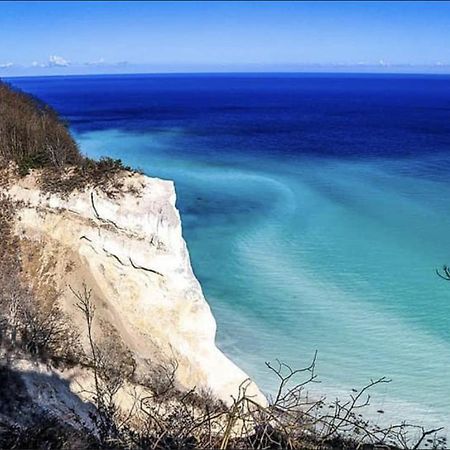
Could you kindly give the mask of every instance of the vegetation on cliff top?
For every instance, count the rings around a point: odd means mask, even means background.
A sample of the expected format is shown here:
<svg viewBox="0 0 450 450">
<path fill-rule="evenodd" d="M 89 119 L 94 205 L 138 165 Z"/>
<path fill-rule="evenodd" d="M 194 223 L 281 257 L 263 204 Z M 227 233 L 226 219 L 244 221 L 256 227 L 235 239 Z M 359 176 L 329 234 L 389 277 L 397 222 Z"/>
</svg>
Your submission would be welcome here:
<svg viewBox="0 0 450 450">
<path fill-rule="evenodd" d="M 76 143 L 70 134 L 66 123 L 62 121 L 57 112 L 52 108 L 31 95 L 15 90 L 8 84 L 0 81 L 0 157 L 5 161 L 14 161 L 23 175 L 30 169 L 35 168 L 52 167 L 61 169 L 68 165 L 78 165 L 82 163 L 83 159 Z"/>
<path fill-rule="evenodd" d="M 114 175 L 123 170 L 132 170 L 122 165 L 122 161 L 109 158 L 103 158 L 98 161 L 93 160 L 82 155 L 65 122 L 53 108 L 31 95 L 15 89 L 7 83 L 0 81 L 0 168 L 13 164 L 18 175 L 23 176 L 27 175 L 31 169 L 42 169 L 41 184 L 44 191 L 57 192 L 65 194 L 81 189 L 90 184 L 103 187 L 107 192 L 116 193 L 120 187 L 116 185 L 117 181 Z"/>
</svg>

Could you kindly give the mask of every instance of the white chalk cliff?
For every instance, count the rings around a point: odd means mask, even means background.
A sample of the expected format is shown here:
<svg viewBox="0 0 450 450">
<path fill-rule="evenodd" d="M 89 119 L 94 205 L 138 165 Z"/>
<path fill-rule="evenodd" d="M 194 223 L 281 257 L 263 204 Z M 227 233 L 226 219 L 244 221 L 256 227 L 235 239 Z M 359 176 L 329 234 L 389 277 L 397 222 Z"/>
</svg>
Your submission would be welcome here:
<svg viewBox="0 0 450 450">
<path fill-rule="evenodd" d="M 8 196 L 19 205 L 15 230 L 23 243 L 21 247 L 24 262 L 35 275 L 34 283 L 41 286 L 51 285 L 61 293 L 61 301 L 77 327 L 83 332 L 81 317 L 74 306 L 74 299 L 68 286 L 78 289 L 83 283 L 92 288 L 99 318 L 112 324 L 135 357 L 142 370 L 147 366 L 141 362 L 173 359 L 178 362 L 177 379 L 181 386 L 208 390 L 227 403 L 238 395 L 239 385 L 249 377 L 225 356 L 215 345 L 216 323 L 192 269 L 186 245 L 182 235 L 181 220 L 175 205 L 176 196 L 173 182 L 125 172 L 121 176 L 122 186 L 120 194 L 111 198 L 101 189 L 88 188 L 82 192 L 74 192 L 67 196 L 42 192 L 33 174 L 23 178 L 7 187 Z M 248 391 L 260 402 L 266 401 L 253 382 Z"/>
</svg>

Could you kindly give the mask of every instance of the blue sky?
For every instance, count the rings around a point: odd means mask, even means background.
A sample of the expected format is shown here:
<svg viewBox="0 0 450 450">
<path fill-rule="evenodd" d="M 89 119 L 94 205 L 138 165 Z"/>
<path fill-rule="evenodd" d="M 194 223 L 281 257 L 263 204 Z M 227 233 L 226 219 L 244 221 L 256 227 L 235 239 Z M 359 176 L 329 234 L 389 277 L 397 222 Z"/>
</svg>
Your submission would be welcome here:
<svg viewBox="0 0 450 450">
<path fill-rule="evenodd" d="M 365 71 L 450 72 L 450 2 L 206 2 L 36 2 L 0 2 L 0 76 L 52 74 L 151 72 L 254 71 Z"/>
</svg>

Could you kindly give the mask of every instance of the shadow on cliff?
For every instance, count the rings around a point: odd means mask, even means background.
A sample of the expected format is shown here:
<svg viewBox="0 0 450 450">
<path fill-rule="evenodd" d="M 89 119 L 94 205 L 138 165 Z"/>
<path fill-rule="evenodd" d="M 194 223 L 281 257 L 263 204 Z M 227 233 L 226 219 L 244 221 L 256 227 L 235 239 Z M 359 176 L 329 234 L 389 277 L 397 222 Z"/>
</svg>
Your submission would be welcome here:
<svg viewBox="0 0 450 450">
<path fill-rule="evenodd" d="M 95 408 L 92 403 L 83 401 L 70 390 L 70 382 L 62 378 L 55 372 L 46 373 L 30 370 L 20 371 L 3 364 L 0 368 L 0 448 L 37 448 L 54 449 L 73 448 L 82 449 L 95 448 L 98 444 L 92 432 L 92 426 L 91 415 L 95 413 Z"/>
</svg>

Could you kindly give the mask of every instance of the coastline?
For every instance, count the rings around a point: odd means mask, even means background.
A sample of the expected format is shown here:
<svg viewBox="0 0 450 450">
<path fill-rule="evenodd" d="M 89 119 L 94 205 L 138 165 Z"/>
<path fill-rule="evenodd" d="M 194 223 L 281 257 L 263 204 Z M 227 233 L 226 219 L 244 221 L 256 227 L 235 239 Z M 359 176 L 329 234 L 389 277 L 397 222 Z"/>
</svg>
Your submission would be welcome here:
<svg viewBox="0 0 450 450">
<path fill-rule="evenodd" d="M 448 284 L 437 278 L 434 270 L 448 260 L 450 222 L 445 198 L 450 195 L 448 184 L 447 120 L 444 107 L 449 95 L 435 79 L 361 77 L 356 85 L 344 77 L 339 78 L 340 91 L 330 91 L 329 84 L 314 78 L 292 80 L 281 86 L 262 76 L 257 85 L 244 79 L 223 77 L 195 79 L 186 75 L 183 82 L 143 76 L 136 80 L 106 78 L 97 83 L 89 77 L 75 79 L 20 80 L 20 86 L 58 106 L 62 114 L 70 120 L 84 153 L 113 156 L 154 175 L 176 180 L 184 232 L 195 271 L 218 322 L 218 343 L 227 353 L 241 360 L 266 392 L 264 361 L 279 358 L 295 367 L 303 367 L 317 348 L 323 384 L 351 389 L 364 385 L 373 376 L 393 378 L 386 395 L 403 405 L 416 402 L 448 421 L 450 413 L 443 394 L 450 389 L 448 379 L 442 376 L 450 360 L 448 340 Z M 284 214 L 283 199 L 277 197 L 269 186 L 214 179 L 222 170 L 232 175 L 234 167 L 247 167 L 270 177 L 275 172 L 293 192 L 297 210 L 293 217 Z M 261 223 L 278 226 L 270 236 L 252 227 Z M 419 116 L 417 106 L 426 107 L 430 114 Z M 104 93 L 113 89 L 116 95 L 113 99 Z M 80 100 L 87 96 L 93 100 L 88 104 Z M 389 111 L 389 121 L 379 111 Z"/>
<path fill-rule="evenodd" d="M 172 182 L 135 174 L 123 173 L 119 180 L 122 185 L 119 197 L 110 198 L 99 189 L 72 193 L 66 199 L 57 194 L 44 194 L 36 186 L 33 175 L 29 175 L 6 191 L 12 200 L 23 205 L 19 210 L 16 232 L 19 236 L 27 236 L 27 245 L 22 245 L 23 259 L 27 260 L 27 253 L 39 242 L 38 250 L 41 259 L 48 260 L 47 279 L 34 279 L 42 287 L 50 283 L 63 292 L 62 301 L 72 317 L 77 317 L 70 294 L 63 286 L 71 285 L 74 289 L 84 282 L 92 287 L 100 314 L 113 325 L 126 345 L 130 348 L 144 370 L 146 359 L 164 361 L 175 360 L 177 365 L 177 380 L 186 389 L 194 388 L 209 391 L 227 404 L 239 393 L 240 385 L 249 377 L 220 352 L 215 344 L 216 323 L 199 284 L 193 273 L 185 242 L 182 237 L 180 216 L 175 207 L 175 190 Z M 250 384 L 248 390 L 264 405 L 265 399 L 254 384 Z M 66 273 L 64 266 L 71 266 L 70 272 Z"/>
</svg>

